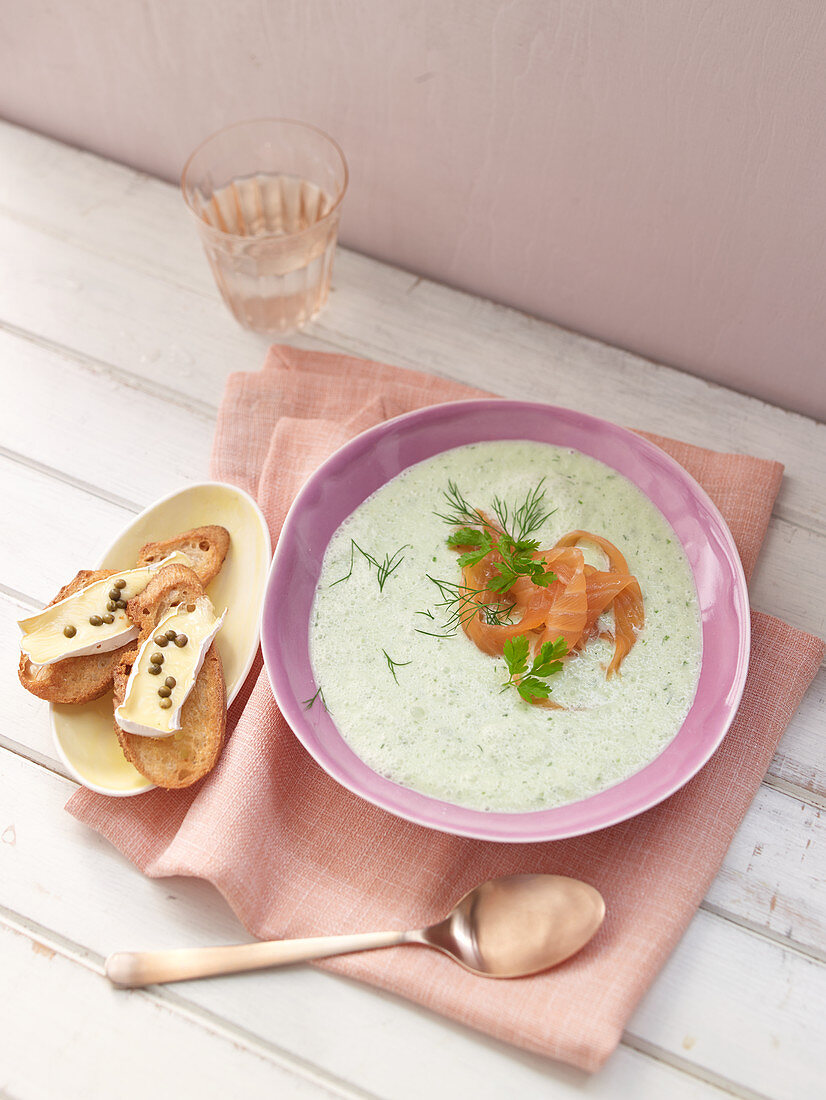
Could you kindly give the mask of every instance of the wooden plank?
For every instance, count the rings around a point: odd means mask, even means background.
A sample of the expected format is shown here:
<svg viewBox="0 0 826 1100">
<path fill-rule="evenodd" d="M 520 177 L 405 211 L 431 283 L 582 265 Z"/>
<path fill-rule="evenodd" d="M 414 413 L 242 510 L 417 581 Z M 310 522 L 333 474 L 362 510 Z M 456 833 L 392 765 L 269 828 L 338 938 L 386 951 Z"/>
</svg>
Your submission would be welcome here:
<svg viewBox="0 0 826 1100">
<path fill-rule="evenodd" d="M 149 993 L 121 995 L 83 962 L 8 926 L 0 915 L 0 1093 L 25 1100 L 41 1097 L 84 1100 L 91 1096 L 197 1096 L 203 1100 L 221 1100 L 237 1094 L 242 1081 L 244 1097 L 270 1097 L 274 1094 L 299 1097 L 364 1096 L 274 1048 L 242 1046 L 228 1028 L 195 1019 Z"/>
<path fill-rule="evenodd" d="M 156 391 L 172 383 L 171 406 L 188 422 L 170 464 L 187 479 L 187 439 L 201 447 L 228 368 L 254 369 L 265 342 L 235 327 L 221 308 L 174 189 L 0 124 L 0 149 L 6 162 L 0 186 L 0 206 L 8 199 L 11 216 L 0 216 L 0 239 L 24 250 L 25 262 L 8 271 L 9 300 L 0 309 L 11 328 L 33 327 L 30 345 L 49 340 L 75 350 L 71 357 L 42 346 L 21 355 L 22 398 L 28 401 L 39 384 L 53 405 L 63 405 L 68 387 L 78 397 L 47 416 L 51 436 L 85 405 L 101 412 L 128 390 L 136 423 L 146 424 Z M 504 368 L 512 396 L 535 396 L 727 449 L 781 456 L 792 468 L 756 581 L 755 603 L 813 630 L 823 625 L 823 605 L 800 596 L 822 562 L 826 509 L 824 427 L 625 354 L 357 256 L 340 254 L 333 302 L 319 323 L 298 339 L 305 346 L 340 347 L 486 385 Z M 737 959 L 731 973 L 749 996 L 766 996 L 755 1019 L 714 983 L 725 966 L 706 972 L 704 959 L 684 1004 L 682 979 L 659 979 L 652 996 L 666 983 L 665 999 L 627 1036 L 630 1044 L 718 1082 L 738 1082 L 760 1093 L 780 1087 L 774 1079 L 798 1060 L 805 1062 L 799 1081 L 792 1075 L 785 1087 L 811 1087 L 821 1067 L 805 1029 L 797 1045 L 781 1028 L 779 1056 L 772 1049 L 769 1021 L 789 983 L 793 1019 L 807 996 L 818 1010 L 823 973 L 776 963 L 791 953 L 758 957 L 768 968 L 755 979 L 741 956 L 754 937 L 708 913 L 701 918 L 732 937 L 731 951 L 714 930 L 708 961 Z M 485 1061 L 489 1044 L 463 1032 L 461 1042 L 444 1022 L 368 990 L 337 1000 L 328 990 L 358 988 L 308 970 L 316 986 L 291 1001 L 297 1020 L 265 1019 L 273 1035 L 290 1024 L 303 1033 L 286 1045 L 307 1051 L 310 1060 L 352 1067 L 349 1079 L 391 1096 L 414 1018 L 419 1050 L 440 1051 L 433 1069 L 412 1079 L 417 1096 L 468 1070 L 486 1095 L 506 1095 L 525 1059 L 505 1047 L 503 1058 Z M 712 910 L 819 954 L 823 933 L 816 883 L 823 878 L 819 821 L 811 806 L 765 788 L 757 799 L 708 898 Z M 46 470 L 0 462 L 13 544 L 37 531 L 64 555 L 64 532 L 51 524 L 55 505 L 66 516 L 104 525 L 142 501 L 124 488 L 142 486 L 119 456 L 100 479 L 89 452 L 62 456 L 54 439 L 8 444 L 5 425 L 0 440 Z M 64 892 L 78 918 L 88 914 L 90 896 L 100 898 L 100 882 L 89 874 L 89 857 L 115 861 L 124 875 L 120 888 L 100 901 L 110 905 L 146 886 L 151 900 L 143 909 L 143 927 L 154 926 L 158 893 L 170 884 L 146 883 L 98 840 L 65 819 L 58 813 L 43 839 L 74 845 L 70 867 L 86 879 L 87 893 Z M 778 783 L 799 782 L 822 793 L 822 675 L 788 732 L 773 766 Z M 658 1063 L 624 1049 L 613 1062 L 630 1068 L 604 1095 L 678 1095 L 698 1082 Z M 14 685 L 11 629 L 0 628 L 0 656 L 9 649 L 9 688 L 21 697 L 19 750 L 47 763 L 49 746 L 25 731 L 40 720 L 43 708 Z M 53 565 L 44 548 L 10 580 L 0 544 L 0 578 L 31 596 Z M 382 1064 L 365 1077 L 364 1064 L 375 1058 L 375 1047 L 353 1039 L 359 1025 L 384 1036 L 388 1012 L 402 1020 Z M 528 1094 L 569 1095 L 582 1090 L 583 1081 L 547 1073 L 542 1069 L 523 1077 Z M 732 1055 L 704 1030 L 677 1036 L 694 1017 L 724 1033 L 730 1012 L 744 1019 L 755 1038 L 746 1040 L 738 1024 Z M 261 985 L 231 1012 L 246 1014 L 253 1036 L 269 1006 L 271 985 Z M 22 876 L 33 875 L 32 895 L 49 889 L 33 866 L 43 853 L 34 849 Z M 87 484 L 49 488 L 51 465 L 64 466 L 62 477 Z M 187 882 L 185 888 L 201 889 L 200 907 L 217 909 L 208 888 Z M 7 425 L 14 431 L 31 420 L 31 405 Z M 83 536 L 68 540 L 69 553 L 89 553 Z M 683 966 L 694 967 L 705 942 L 691 946 Z M 795 590 L 788 589 L 789 561 L 795 561 Z M 0 602 L 7 625 L 14 601 Z M 13 757 L 0 751 L 0 768 Z"/>
<path fill-rule="evenodd" d="M 821 1093 L 826 1070 L 826 1048 L 822 1042 L 822 1020 L 826 1007 L 826 987 L 822 964 L 782 950 L 774 944 L 703 912 L 696 916 L 667 965 L 629 1022 L 628 1034 L 644 1036 L 675 1055 L 681 1054 L 701 1071 L 706 1070 L 751 1089 L 756 1095 L 788 1100 Z"/>
<path fill-rule="evenodd" d="M 759 790 L 725 857 L 723 864 L 706 897 L 703 907 L 822 959 L 826 959 L 826 823 L 819 808 L 763 785 Z"/>
<path fill-rule="evenodd" d="M 76 486 L 57 482 L 46 473 L 0 457 L 0 489 L 7 504 L 4 537 L 0 542 L 0 576 L 3 586 L 24 594 L 35 607 L 44 604 L 78 569 L 92 566 L 132 513 L 124 504 L 108 502 Z M 826 599 L 818 582 L 824 557 L 824 538 L 774 520 L 755 579 L 754 604 L 822 635 L 826 630 Z M 786 782 L 796 783 L 817 798 L 826 798 L 826 769 L 822 749 L 822 704 L 826 683 L 826 673 L 822 671 L 784 738 L 770 772 Z M 790 537 L 794 538 L 798 558 L 796 586 L 782 583 L 787 571 L 785 552 Z M 73 381 L 61 392 L 59 374 L 52 378 L 59 400 L 53 402 L 55 408 L 72 411 L 72 396 L 80 391 Z M 16 631 L 12 619 L 21 616 L 5 610 L 7 644 L 12 652 L 16 647 Z M 154 413 L 151 404 L 136 402 L 136 417 L 140 408 L 148 423 Z M 150 502 L 148 492 L 130 507 L 134 511 Z M 42 752 L 39 736 L 35 735 L 33 747 Z M 54 544 L 61 546 L 58 560 L 54 554 Z M 800 593 L 810 591 L 813 597 L 807 601 Z M 28 548 L 25 556 L 16 551 L 21 546 Z M 157 483 L 158 493 L 169 486 Z M 41 457 L 55 457 L 41 449 Z M 141 485 L 129 483 L 140 494 Z"/>
<path fill-rule="evenodd" d="M 196 230 L 190 223 L 180 194 L 174 186 L 129 168 L 76 149 L 7 122 L 0 122 L 0 159 L 5 167 L 0 177 L 0 208 L 29 224 L 80 241 L 88 251 L 109 257 L 120 254 L 139 270 L 209 293 L 213 289 L 212 279 L 201 250 Z"/>
<path fill-rule="evenodd" d="M 583 1076 L 477 1036 L 402 1001 L 304 966 L 273 973 L 259 973 L 177 985 L 175 994 L 195 1008 L 230 1021 L 244 1033 L 272 1043 L 340 1079 L 354 1081 L 382 1096 L 443 1095 L 444 1081 L 464 1080 L 474 1096 L 570 1096 L 584 1087 Z M 244 938 L 239 926 L 206 883 L 190 879 L 148 880 L 136 872 L 100 838 L 63 814 L 61 806 L 72 785 L 0 750 L 0 884 L 0 904 L 51 930 L 98 958 L 118 948 L 226 942 Z M 771 1033 L 795 1052 L 810 1046 L 800 1070 L 771 1095 L 794 1098 L 823 1066 L 816 1044 L 822 967 L 797 953 L 749 935 L 728 921 L 703 913 L 663 972 L 628 1030 L 629 1042 L 686 1067 L 715 1082 L 737 1082 L 762 1094 L 761 1079 L 777 1060 L 766 1037 Z M 611 1091 L 627 1065 L 624 1054 L 588 1084 L 596 1096 L 644 1095 L 640 1092 Z M 713 1030 L 730 1031 L 727 1013 L 742 1011 L 750 1018 L 733 1056 Z M 787 1020 L 778 1010 L 782 997 L 792 995 L 794 1007 Z M 803 1019 L 798 1007 L 809 997 L 814 1013 Z M 753 974 L 753 942 L 759 951 L 760 973 Z M 427 1057 L 409 1059 L 410 1050 L 427 1051 Z M 638 1066 L 639 1088 L 644 1089 L 647 1077 Z M 381 1034 L 382 1056 L 376 1057 L 376 1035 Z M 405 1064 L 407 1081 L 400 1080 L 398 1065 Z M 667 1083 L 652 1076 L 652 1084 L 665 1089 Z"/>
<path fill-rule="evenodd" d="M 824 715 L 826 711 L 826 669 L 822 666 L 779 746 L 769 770 L 771 775 L 783 782 L 810 793 L 822 809 L 826 803 L 826 765 L 823 748 L 824 728 Z"/>
<path fill-rule="evenodd" d="M 0 126 L 0 147 L 5 170 L 0 186 L 0 237 L 23 248 L 22 268 L 15 250 L 9 300 L 3 303 L 2 320 L 157 381 L 172 378 L 176 387 L 196 398 L 217 402 L 227 369 L 255 369 L 267 340 L 239 329 L 219 303 L 176 188 L 4 124 Z M 289 341 L 304 346 L 332 346 L 492 388 L 511 397 L 535 397 L 720 449 L 780 458 L 790 471 L 777 508 L 783 518 L 823 532 L 826 521 L 826 426 L 638 357 L 343 250 L 338 257 L 331 305 L 305 334 Z M 151 331 L 141 320 L 152 316 Z"/>
<path fill-rule="evenodd" d="M 39 470 L 0 456 L 0 495 L 4 503 L 3 537 L 0 541 L 0 587 L 23 594 L 42 607 L 81 568 L 93 568 L 107 547 L 138 508 L 107 500 L 59 480 Z"/>
<path fill-rule="evenodd" d="M 774 518 L 771 523 L 751 581 L 750 592 L 752 606 L 780 617 L 791 624 L 826 639 L 826 595 L 823 591 L 823 573 L 826 562 L 826 538 L 820 533 Z"/>
<path fill-rule="evenodd" d="M 17 375 L 14 402 L 0 402 L 0 437 L 3 447 L 80 483 L 90 482 L 101 492 L 143 506 L 185 484 L 208 479 L 215 414 L 157 383 L 137 385 L 135 377 L 100 369 L 94 364 L 0 331 L 0 360 L 14 364 Z"/>
<path fill-rule="evenodd" d="M 20 633 L 16 620 L 32 613 L 30 605 L 0 594 L 0 697 L 4 702 L 4 719 L 0 732 L 0 745 L 10 746 L 30 758 L 45 761 L 50 768 L 58 769 L 49 724 L 48 704 L 23 689 L 18 679 L 17 672 L 20 653 L 19 644 Z"/>
<path fill-rule="evenodd" d="M 15 929 L 0 916 L 0 958 L 3 971 L 0 989 L 25 988 L 28 993 L 22 1006 L 19 997 L 9 997 L 6 1003 L 15 1002 L 16 1017 L 7 1024 L 1 1009 L 0 1054 L 16 1098 L 80 1098 L 103 1094 L 117 1082 L 118 1096 L 171 1095 L 176 1086 L 183 1097 L 264 1096 L 334 1096 L 367 1098 L 371 1094 L 333 1078 L 272 1045 L 171 995 L 115 992 L 98 976 L 99 960 L 39 933 Z M 513 1051 L 512 1062 L 491 1081 L 475 1059 L 458 1057 L 456 1066 L 465 1086 L 477 1076 L 473 1095 L 498 1100 L 514 1083 L 522 1086 L 524 1097 L 563 1098 L 587 1094 L 599 1100 L 632 1095 L 697 1100 L 731 1094 L 627 1047 L 621 1047 L 601 1074 L 590 1080 L 577 1072 L 536 1059 L 537 1068 L 518 1064 L 529 1060 Z M 403 1049 L 392 1073 L 377 1074 L 386 1100 L 419 1100 L 422 1074 L 397 1072 L 399 1064 L 409 1065 Z M 38 1058 L 23 1062 L 14 1055 L 22 1049 L 37 1050 Z M 446 1095 L 444 1076 L 429 1095 Z M 387 1029 L 385 1020 L 378 1022 L 382 1039 Z M 445 1059 L 440 1069 L 450 1073 Z"/>
<path fill-rule="evenodd" d="M 0 321 L 83 354 L 102 372 L 111 366 L 139 377 L 147 389 L 152 383 L 160 394 L 167 388 L 213 408 L 218 405 L 226 376 L 231 370 L 253 370 L 258 368 L 269 340 L 240 328 L 216 299 L 132 271 L 119 262 L 88 253 L 80 248 L 0 217 L 0 280 L 4 288 Z"/>
<path fill-rule="evenodd" d="M 0 408 L 0 437 L 7 448 L 76 480 L 88 479 L 101 494 L 142 506 L 184 483 L 207 478 L 214 414 L 211 409 L 154 381 L 138 381 L 130 375 L 101 369 L 92 362 L 39 346 L 7 333 L 0 333 L 0 355 L 20 366 L 15 401 Z M 752 584 L 753 605 L 823 637 L 826 633 L 826 593 L 819 581 L 826 556 L 826 531 L 819 533 L 776 519 L 772 524 Z M 105 446 L 102 434 L 123 431 L 126 442 L 121 446 Z M 789 560 L 795 561 L 794 584 L 789 579 Z M 162 440 L 162 451 L 153 441 Z"/>
<path fill-rule="evenodd" d="M 707 898 L 714 911 L 785 941 L 820 958 L 826 958 L 826 820 L 821 820 L 819 809 L 786 793 L 762 786 L 736 836 Z M 25 610 L 13 601 L 0 596 L 0 686 L 7 701 L 0 744 L 59 772 L 61 768 L 55 762 L 46 706 L 23 690 L 16 678 L 17 632 L 15 620 Z"/>
</svg>

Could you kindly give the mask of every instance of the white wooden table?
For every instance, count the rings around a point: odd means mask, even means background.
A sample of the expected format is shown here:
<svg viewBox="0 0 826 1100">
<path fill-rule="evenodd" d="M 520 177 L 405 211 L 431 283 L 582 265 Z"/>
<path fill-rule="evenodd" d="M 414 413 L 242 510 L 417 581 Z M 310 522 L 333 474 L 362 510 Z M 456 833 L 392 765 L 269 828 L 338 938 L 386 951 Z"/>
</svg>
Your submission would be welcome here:
<svg viewBox="0 0 826 1100">
<path fill-rule="evenodd" d="M 77 568 L 90 565 L 127 518 L 158 496 L 206 475 L 214 420 L 227 372 L 258 368 L 268 341 L 239 329 L 219 300 L 176 188 L 8 125 L 0 125 L 0 477 L 4 513 L 0 530 L 0 678 L 4 713 L 0 731 L 0 1095 L 22 1100 L 37 1097 L 245 1096 L 542 1097 L 693 1098 L 728 1094 L 793 1099 L 826 1095 L 826 821 L 821 820 L 826 784 L 823 670 L 792 723 L 718 877 L 677 950 L 634 1015 L 618 1050 L 603 1071 L 592 1078 L 487 1039 L 399 1000 L 308 967 L 128 993 L 113 991 L 102 976 L 102 958 L 117 947 L 222 943 L 245 938 L 242 928 L 210 885 L 188 879 L 147 880 L 107 844 L 62 811 L 74 785 L 54 758 L 45 706 L 17 685 L 17 618 L 44 603 Z M 752 588 L 754 605 L 822 636 L 826 630 L 826 427 L 346 251 L 337 258 L 331 302 L 319 321 L 294 341 L 301 346 L 340 350 L 426 370 L 517 397 L 535 397 L 706 445 L 782 459 L 787 475 Z M 163 463 L 147 456 L 143 441 L 170 428 Z"/>
</svg>

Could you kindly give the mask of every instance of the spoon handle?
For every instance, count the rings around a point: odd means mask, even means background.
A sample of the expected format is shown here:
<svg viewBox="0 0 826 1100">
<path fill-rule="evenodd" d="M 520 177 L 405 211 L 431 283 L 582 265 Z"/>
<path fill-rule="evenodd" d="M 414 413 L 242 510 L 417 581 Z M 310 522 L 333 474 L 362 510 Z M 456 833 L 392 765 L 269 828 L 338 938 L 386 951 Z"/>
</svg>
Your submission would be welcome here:
<svg viewBox="0 0 826 1100">
<path fill-rule="evenodd" d="M 106 975 L 114 985 L 121 987 L 135 987 L 287 965 L 308 960 L 413 942 L 408 932 L 379 932 L 286 940 L 264 941 L 247 944 L 140 952 L 117 952 L 108 957 L 105 964 Z"/>
</svg>

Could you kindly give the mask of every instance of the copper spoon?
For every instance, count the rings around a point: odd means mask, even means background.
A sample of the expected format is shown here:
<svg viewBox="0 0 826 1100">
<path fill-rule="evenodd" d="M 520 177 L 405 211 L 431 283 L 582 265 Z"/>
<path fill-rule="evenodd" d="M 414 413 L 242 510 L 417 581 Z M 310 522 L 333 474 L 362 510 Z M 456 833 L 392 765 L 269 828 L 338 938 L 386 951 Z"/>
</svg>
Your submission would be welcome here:
<svg viewBox="0 0 826 1100">
<path fill-rule="evenodd" d="M 580 881 L 561 876 L 527 873 L 488 881 L 471 890 L 443 921 L 420 930 L 332 936 L 213 947 L 140 952 L 118 952 L 106 958 L 106 974 L 117 987 L 134 987 L 286 965 L 307 960 L 403 944 L 421 944 L 437 948 L 474 973 L 485 977 L 512 978 L 530 975 L 555 966 L 579 951 L 597 933 L 605 914 L 604 900 L 596 889 Z"/>
</svg>

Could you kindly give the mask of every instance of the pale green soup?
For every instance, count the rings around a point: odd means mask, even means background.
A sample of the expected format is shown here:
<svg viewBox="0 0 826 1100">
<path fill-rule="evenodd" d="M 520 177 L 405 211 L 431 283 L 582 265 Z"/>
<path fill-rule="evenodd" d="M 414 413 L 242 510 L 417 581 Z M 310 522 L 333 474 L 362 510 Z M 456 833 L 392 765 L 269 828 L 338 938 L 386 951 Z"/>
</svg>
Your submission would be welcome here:
<svg viewBox="0 0 826 1100">
<path fill-rule="evenodd" d="M 375 771 L 402 785 L 463 806 L 492 811 L 533 811 L 582 799 L 635 773 L 660 753 L 676 734 L 691 705 L 700 671 L 701 629 L 695 588 L 683 549 L 666 519 L 632 483 L 598 461 L 575 451 L 527 441 L 504 441 L 462 446 L 413 466 L 379 489 L 349 516 L 334 535 L 326 552 L 311 619 L 310 653 L 323 701 L 348 745 Z M 434 513 L 445 511 L 444 492 L 452 479 L 472 505 L 488 510 L 495 497 L 519 503 L 543 477 L 549 516 L 535 537 L 547 548 L 566 532 L 580 528 L 605 536 L 619 547 L 642 588 L 647 622 L 619 675 L 607 681 L 604 670 L 612 655 L 611 642 L 595 641 L 551 680 L 554 700 L 569 709 L 550 710 L 523 702 L 513 688 L 502 690 L 509 677 L 504 660 L 481 653 L 461 631 L 442 639 L 421 631 L 439 632 L 444 619 L 439 592 L 427 576 L 459 583 L 458 554 L 446 545 L 451 528 Z M 403 546 L 400 563 L 379 588 L 380 571 L 352 547 L 352 539 L 380 565 Z M 602 552 L 582 547 L 590 564 L 605 568 Z"/>
</svg>

